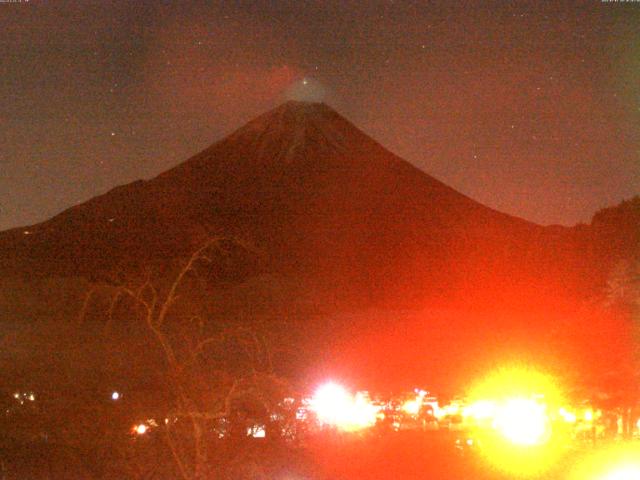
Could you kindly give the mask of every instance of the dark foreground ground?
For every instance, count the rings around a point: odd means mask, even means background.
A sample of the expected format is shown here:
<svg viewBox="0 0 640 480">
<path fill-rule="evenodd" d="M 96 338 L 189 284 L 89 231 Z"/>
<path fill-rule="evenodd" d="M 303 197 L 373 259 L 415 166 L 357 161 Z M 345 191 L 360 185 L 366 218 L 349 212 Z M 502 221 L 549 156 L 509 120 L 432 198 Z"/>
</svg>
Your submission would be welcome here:
<svg viewBox="0 0 640 480">
<path fill-rule="evenodd" d="M 208 474 L 206 479 L 217 480 L 429 480 L 502 480 L 522 478 L 532 480 L 590 480 L 572 474 L 574 466 L 592 447 L 568 450 L 561 455 L 553 468 L 542 474 L 524 476 L 502 471 L 485 458 L 479 451 L 471 449 L 462 451 L 456 447 L 457 434 L 453 432 L 389 432 L 379 436 L 373 433 L 343 435 L 327 433 L 310 438 L 297 448 L 255 440 L 249 447 L 252 459 L 259 459 L 256 465 L 241 462 L 233 472 L 224 467 Z M 30 449 L 9 455 L 2 451 L 3 462 L 0 466 L 0 480 L 13 480 L 48 479 L 52 480 L 155 479 L 172 480 L 182 478 L 173 470 L 169 459 L 150 454 L 142 460 L 146 468 L 121 470 L 115 474 L 113 469 L 98 470 L 80 466 L 69 456 L 52 456 L 44 450 Z"/>
<path fill-rule="evenodd" d="M 321 479 L 346 480 L 456 480 L 462 479 L 487 480 L 503 480 L 522 477 L 512 473 L 502 472 L 488 461 L 480 452 L 471 450 L 461 451 L 455 447 L 455 433 L 429 432 L 399 432 L 383 436 L 349 437 L 326 439 L 318 439 L 311 446 L 312 457 Z M 555 467 L 537 475 L 523 477 L 533 480 L 570 479 L 572 467 L 582 454 L 576 450 L 563 453 Z"/>
</svg>

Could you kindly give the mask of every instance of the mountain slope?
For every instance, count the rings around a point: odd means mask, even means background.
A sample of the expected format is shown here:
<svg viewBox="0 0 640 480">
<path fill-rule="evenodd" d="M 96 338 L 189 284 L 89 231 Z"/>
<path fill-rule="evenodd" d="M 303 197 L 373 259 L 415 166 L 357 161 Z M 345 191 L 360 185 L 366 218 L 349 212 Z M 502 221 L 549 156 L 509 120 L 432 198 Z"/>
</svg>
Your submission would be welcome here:
<svg viewBox="0 0 640 480">
<path fill-rule="evenodd" d="M 268 272 L 303 279 L 335 292 L 339 296 L 366 303 L 392 301 L 410 305 L 468 299 L 474 296 L 495 301 L 497 297 L 519 298 L 540 296 L 541 288 L 553 291 L 580 291 L 589 280 L 579 275 L 585 267 L 577 250 L 583 239 L 569 228 L 546 228 L 494 211 L 466 197 L 390 153 L 326 105 L 289 102 L 257 118 L 185 162 L 151 180 L 124 185 L 36 225 L 0 233 L 0 268 L 3 272 L 49 275 L 75 275 L 106 278 L 119 271 L 188 254 L 207 236 L 222 235 L 250 242 L 261 252 L 260 261 L 250 262 L 246 275 Z"/>
</svg>

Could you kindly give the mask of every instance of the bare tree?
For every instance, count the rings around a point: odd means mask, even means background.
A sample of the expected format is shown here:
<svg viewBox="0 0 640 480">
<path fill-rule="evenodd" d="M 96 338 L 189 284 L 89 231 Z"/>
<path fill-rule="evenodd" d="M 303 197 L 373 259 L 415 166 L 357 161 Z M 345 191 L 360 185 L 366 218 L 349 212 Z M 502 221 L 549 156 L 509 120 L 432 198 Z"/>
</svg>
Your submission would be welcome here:
<svg viewBox="0 0 640 480">
<path fill-rule="evenodd" d="M 180 300 L 199 284 L 199 272 L 204 266 L 213 264 L 217 255 L 225 255 L 224 239 L 216 238 L 207 241 L 192 254 L 177 271 L 173 279 L 162 288 L 157 286 L 150 271 L 138 284 L 122 284 L 112 291 L 112 301 L 108 310 L 110 324 L 117 303 L 127 298 L 161 352 L 164 365 L 164 377 L 169 404 L 161 419 L 154 419 L 182 479 L 187 480 L 210 478 L 212 474 L 222 475 L 242 456 L 242 462 L 247 463 L 247 453 L 244 444 L 252 428 L 259 426 L 269 435 L 277 438 L 281 432 L 283 422 L 291 421 L 294 410 L 291 402 L 285 402 L 289 389 L 286 383 L 274 374 L 269 345 L 254 328 L 236 323 L 215 325 L 203 318 L 202 314 L 180 304 Z"/>
<path fill-rule="evenodd" d="M 25 338 L 15 343 L 29 347 L 28 351 L 15 353 L 1 370 L 0 401 L 5 413 L 0 419 L 3 434 L 0 443 L 0 466 L 7 469 L 7 476 L 26 476 L 22 470 L 38 462 L 38 472 L 25 473 L 35 478 L 79 478 L 183 479 L 192 480 L 221 478 L 270 478 L 274 457 L 289 462 L 293 449 L 285 437 L 295 430 L 296 400 L 289 383 L 275 373 L 270 325 L 251 318 L 228 318 L 212 314 L 211 304 L 216 302 L 209 285 L 216 266 L 241 248 L 254 255 L 249 246 L 223 238 L 208 239 L 187 258 L 145 266 L 138 271 L 121 273 L 113 281 L 91 284 L 70 323 L 52 324 L 46 332 L 24 331 Z M 13 398 L 34 391 L 35 401 Z M 134 429 L 135 425 L 145 425 L 144 435 Z M 255 433 L 264 433 L 267 438 L 253 439 Z"/>
</svg>

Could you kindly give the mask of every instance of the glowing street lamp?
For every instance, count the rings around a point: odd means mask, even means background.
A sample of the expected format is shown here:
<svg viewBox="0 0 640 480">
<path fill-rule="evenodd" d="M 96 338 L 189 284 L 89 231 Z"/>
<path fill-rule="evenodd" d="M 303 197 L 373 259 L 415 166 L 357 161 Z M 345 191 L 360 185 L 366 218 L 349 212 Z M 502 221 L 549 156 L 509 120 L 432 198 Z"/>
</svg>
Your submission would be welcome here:
<svg viewBox="0 0 640 480">
<path fill-rule="evenodd" d="M 142 423 L 135 426 L 134 427 L 134 433 L 136 433 L 138 435 L 143 435 L 148 431 L 148 427 L 144 424 Z"/>
</svg>

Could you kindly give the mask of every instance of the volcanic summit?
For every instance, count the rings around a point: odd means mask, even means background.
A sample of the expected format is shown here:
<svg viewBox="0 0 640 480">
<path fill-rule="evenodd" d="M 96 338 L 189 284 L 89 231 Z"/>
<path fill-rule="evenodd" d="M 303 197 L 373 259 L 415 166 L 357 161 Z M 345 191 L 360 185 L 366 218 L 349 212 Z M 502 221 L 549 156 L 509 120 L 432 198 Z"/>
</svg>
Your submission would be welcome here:
<svg viewBox="0 0 640 480">
<path fill-rule="evenodd" d="M 583 268 L 584 256 L 576 256 L 573 247 L 585 236 L 571 229 L 542 227 L 482 206 L 394 155 L 325 104 L 290 101 L 262 115 L 191 158 L 152 179 L 118 187 L 39 224 L 0 233 L 0 268 L 6 272 L 45 275 L 108 278 L 110 273 L 140 265 L 185 256 L 207 237 L 220 236 L 252 244 L 261 259 L 243 263 L 243 276 L 270 274 L 301 279 L 359 304 L 386 302 L 408 305 L 420 305 L 480 297 L 490 298 L 540 296 L 540 289 L 570 291 L 594 280 L 575 276 Z"/>
</svg>

